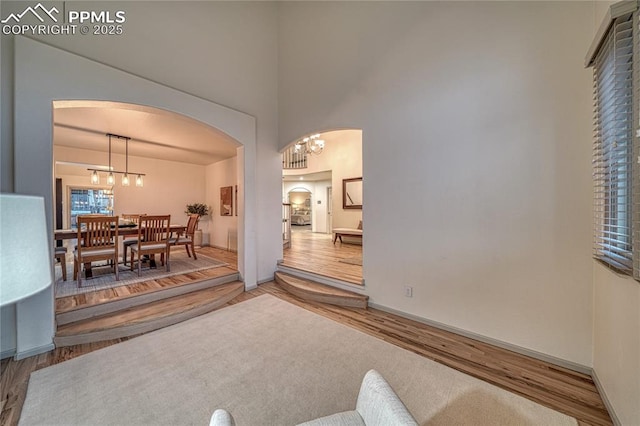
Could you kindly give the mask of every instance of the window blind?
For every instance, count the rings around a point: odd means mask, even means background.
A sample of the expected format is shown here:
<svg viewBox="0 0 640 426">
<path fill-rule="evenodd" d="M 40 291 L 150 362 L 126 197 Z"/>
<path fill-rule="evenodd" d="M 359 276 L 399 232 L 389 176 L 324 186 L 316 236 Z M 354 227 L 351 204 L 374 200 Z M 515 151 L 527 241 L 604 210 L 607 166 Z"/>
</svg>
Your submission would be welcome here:
<svg viewBox="0 0 640 426">
<path fill-rule="evenodd" d="M 633 269 L 632 220 L 632 196 L 633 118 L 633 80 L 634 44 L 633 39 L 634 27 L 632 14 L 615 18 L 593 59 L 594 114 L 594 153 L 593 157 L 594 177 L 594 257 L 623 272 L 630 273 Z"/>
</svg>

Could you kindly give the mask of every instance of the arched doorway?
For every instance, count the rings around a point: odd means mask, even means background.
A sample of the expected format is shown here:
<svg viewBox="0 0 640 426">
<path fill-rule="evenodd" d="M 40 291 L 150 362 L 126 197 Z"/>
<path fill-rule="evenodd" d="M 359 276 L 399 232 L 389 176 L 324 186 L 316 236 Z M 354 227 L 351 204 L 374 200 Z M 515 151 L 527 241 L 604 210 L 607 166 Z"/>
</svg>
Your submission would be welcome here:
<svg viewBox="0 0 640 426">
<path fill-rule="evenodd" d="M 90 100 L 96 99 L 144 106 L 177 113 L 218 129 L 242 145 L 238 148 L 238 175 L 243 184 L 238 187 L 238 205 L 244 214 L 238 217 L 238 268 L 247 289 L 257 286 L 256 211 L 256 123 L 254 117 L 174 89 L 164 86 L 23 37 L 15 37 L 15 47 L 14 188 L 17 193 L 39 195 L 45 198 L 48 230 L 53 244 L 53 133 L 52 110 L 54 101 L 67 99 Z M 52 337 L 54 329 L 53 286 L 16 306 L 17 357 L 20 358 L 53 349 Z M 53 72 L 49 70 L 69 70 L 69 72 Z"/>
<path fill-rule="evenodd" d="M 328 277 L 333 281 L 326 282 L 335 285 L 361 285 L 363 280 L 362 269 L 362 239 L 353 239 L 343 238 L 344 242 L 333 243 L 333 228 L 357 228 L 362 219 L 363 207 L 343 206 L 343 181 L 363 177 L 362 150 L 362 131 L 357 129 L 345 129 L 317 133 L 301 137 L 298 141 L 294 141 L 283 152 L 283 202 L 291 204 L 291 239 L 284 248 L 282 265 L 306 272 Z M 323 141 L 321 149 L 317 143 L 313 147 L 308 146 L 310 141 Z M 295 231 L 310 227 L 305 233 Z M 310 212 L 310 218 L 304 215 Z"/>
<path fill-rule="evenodd" d="M 310 232 L 313 221 L 314 223 L 312 205 L 312 194 L 311 190 L 303 187 L 295 187 L 288 191 L 288 201 L 291 206 L 291 216 L 292 232 L 299 230 L 298 228 L 302 227 Z"/>
</svg>

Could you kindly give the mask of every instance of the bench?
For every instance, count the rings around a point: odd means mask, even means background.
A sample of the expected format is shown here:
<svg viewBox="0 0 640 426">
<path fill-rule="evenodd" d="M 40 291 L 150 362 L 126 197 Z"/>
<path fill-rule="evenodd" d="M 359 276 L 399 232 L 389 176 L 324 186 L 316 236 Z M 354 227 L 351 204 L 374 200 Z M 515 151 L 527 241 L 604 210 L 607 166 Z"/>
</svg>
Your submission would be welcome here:
<svg viewBox="0 0 640 426">
<path fill-rule="evenodd" d="M 338 238 L 342 244 L 342 236 L 357 237 L 362 238 L 363 233 L 362 226 L 362 221 L 360 221 L 357 229 L 351 228 L 333 228 L 334 237 L 333 241 L 334 245 Z"/>
</svg>

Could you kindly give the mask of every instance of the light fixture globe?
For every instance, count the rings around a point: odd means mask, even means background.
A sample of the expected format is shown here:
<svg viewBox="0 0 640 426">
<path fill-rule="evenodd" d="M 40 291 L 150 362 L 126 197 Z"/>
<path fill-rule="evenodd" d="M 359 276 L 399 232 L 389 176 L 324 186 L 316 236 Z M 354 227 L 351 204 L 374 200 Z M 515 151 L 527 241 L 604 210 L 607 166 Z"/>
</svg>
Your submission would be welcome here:
<svg viewBox="0 0 640 426">
<path fill-rule="evenodd" d="M 296 143 L 294 148 L 296 153 L 303 151 L 307 154 L 314 154 L 318 155 L 323 151 L 325 144 L 325 140 L 319 139 L 321 135 L 319 134 L 315 134 L 304 138 Z"/>
</svg>

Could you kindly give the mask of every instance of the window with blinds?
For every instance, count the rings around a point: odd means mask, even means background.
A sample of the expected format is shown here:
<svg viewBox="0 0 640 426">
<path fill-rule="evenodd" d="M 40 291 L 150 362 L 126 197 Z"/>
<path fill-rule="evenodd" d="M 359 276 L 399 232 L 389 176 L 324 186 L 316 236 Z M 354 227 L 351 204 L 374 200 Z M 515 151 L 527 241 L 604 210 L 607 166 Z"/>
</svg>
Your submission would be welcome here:
<svg viewBox="0 0 640 426">
<path fill-rule="evenodd" d="M 633 271 L 633 249 L 634 245 L 632 228 L 632 194 L 634 106 L 634 21 L 633 14 L 626 14 L 613 20 L 591 61 L 593 68 L 594 106 L 594 152 L 593 156 L 594 176 L 594 257 L 622 272 L 629 273 Z"/>
</svg>

